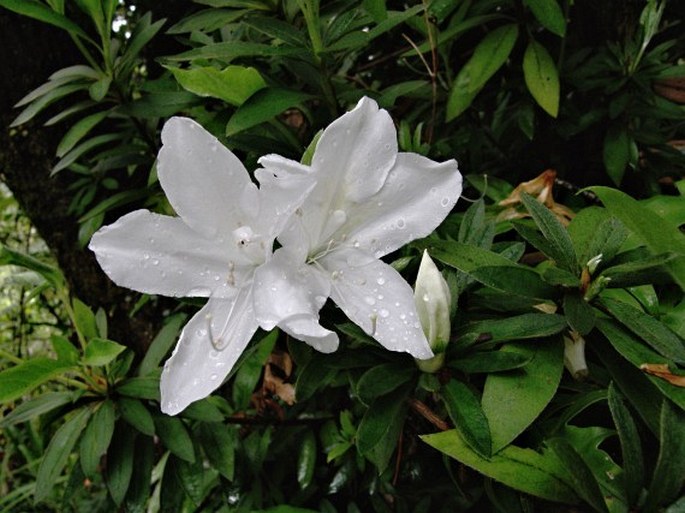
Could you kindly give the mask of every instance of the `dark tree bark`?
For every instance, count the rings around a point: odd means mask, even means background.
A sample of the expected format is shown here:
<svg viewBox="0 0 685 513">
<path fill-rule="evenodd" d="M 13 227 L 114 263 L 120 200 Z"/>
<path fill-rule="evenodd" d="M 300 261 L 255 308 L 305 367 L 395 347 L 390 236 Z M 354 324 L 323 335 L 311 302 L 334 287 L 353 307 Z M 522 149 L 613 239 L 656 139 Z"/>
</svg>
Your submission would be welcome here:
<svg viewBox="0 0 685 513">
<path fill-rule="evenodd" d="M 78 246 L 78 222 L 68 211 L 71 195 L 68 189 L 71 176 L 67 173 L 61 173 L 54 177 L 49 177 L 56 146 L 64 132 L 64 126 L 43 127 L 39 121 L 33 121 L 15 129 L 7 128 L 20 111 L 12 106 L 23 96 L 46 81 L 51 73 L 66 66 L 83 63 L 83 59 L 66 33 L 56 28 L 0 9 L 0 100 L 0 179 L 7 184 L 18 202 L 54 255 L 69 284 L 72 293 L 94 308 L 103 307 L 110 315 L 110 336 L 139 352 L 147 346 L 161 319 L 153 307 L 132 319 L 128 315 L 133 297 L 131 292 L 115 287 L 100 269 L 91 252 Z"/>
</svg>

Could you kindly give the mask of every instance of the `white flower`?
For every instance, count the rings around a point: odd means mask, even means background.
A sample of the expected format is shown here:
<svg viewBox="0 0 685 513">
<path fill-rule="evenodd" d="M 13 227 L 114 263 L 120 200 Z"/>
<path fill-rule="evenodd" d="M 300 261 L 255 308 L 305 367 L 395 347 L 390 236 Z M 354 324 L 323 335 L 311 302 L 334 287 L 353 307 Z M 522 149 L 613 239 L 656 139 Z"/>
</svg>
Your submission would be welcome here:
<svg viewBox="0 0 685 513">
<path fill-rule="evenodd" d="M 585 356 L 585 339 L 577 332 L 570 329 L 570 337 L 564 335 L 564 362 L 565 366 L 571 375 L 577 380 L 581 380 L 588 376 L 589 372 Z"/>
<path fill-rule="evenodd" d="M 338 335 L 318 325 L 318 312 L 329 296 L 349 318 L 389 350 L 410 352 L 415 358 L 425 359 L 433 356 L 419 321 L 411 288 L 396 270 L 379 259 L 413 240 L 428 235 L 442 222 L 461 194 L 462 179 L 454 160 L 438 163 L 416 154 L 398 153 L 395 128 L 389 115 L 370 99 L 364 97 L 355 108 L 331 124 L 321 135 L 312 159 L 311 172 L 317 183 L 278 238 L 282 247 L 275 252 L 273 259 L 256 271 L 255 280 L 259 285 L 255 290 L 257 320 L 265 330 L 275 326 L 323 351 L 334 351 L 338 344 Z M 267 171 L 289 169 L 305 175 L 307 167 L 277 156 L 266 156 L 259 161 Z"/>
<path fill-rule="evenodd" d="M 414 298 L 421 325 L 431 348 L 436 356 L 428 360 L 419 360 L 419 368 L 426 372 L 434 372 L 440 369 L 444 361 L 444 353 L 451 335 L 450 309 L 451 301 L 451 294 L 447 283 L 431 258 L 428 252 L 424 250 L 415 285 Z"/>
<path fill-rule="evenodd" d="M 185 325 L 172 357 L 166 362 L 161 379 L 162 412 L 175 415 L 192 402 L 205 397 L 220 385 L 250 340 L 258 326 L 254 310 L 254 274 L 256 269 L 271 257 L 274 239 L 313 185 L 302 169 L 289 170 L 287 180 L 282 179 L 278 170 L 258 174 L 261 189 L 254 184 L 240 161 L 197 123 L 187 118 L 173 118 L 164 125 L 157 168 L 161 186 L 179 217 L 170 217 L 138 209 L 96 232 L 90 244 L 102 268 L 116 284 L 146 293 L 178 297 L 209 297 L 208 303 Z"/>
</svg>

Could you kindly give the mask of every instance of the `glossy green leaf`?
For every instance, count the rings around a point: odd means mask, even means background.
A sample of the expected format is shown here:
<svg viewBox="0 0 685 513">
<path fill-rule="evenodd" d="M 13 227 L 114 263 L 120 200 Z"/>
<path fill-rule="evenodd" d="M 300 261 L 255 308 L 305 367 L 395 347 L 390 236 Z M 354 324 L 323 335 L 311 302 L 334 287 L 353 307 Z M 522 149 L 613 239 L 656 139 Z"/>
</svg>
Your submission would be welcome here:
<svg viewBox="0 0 685 513">
<path fill-rule="evenodd" d="M 69 84 L 52 89 L 29 104 L 11 123 L 9 127 L 14 127 L 19 126 L 31 120 L 48 106 L 72 93 L 85 89 L 88 86 L 84 83 L 69 83 Z"/>
<path fill-rule="evenodd" d="M 450 241 L 432 240 L 428 248 L 431 256 L 467 274 L 481 283 L 498 290 L 511 293 L 519 296 L 539 298 L 553 297 L 555 293 L 554 289 L 545 283 L 537 272 L 532 269 L 515 263 L 505 257 L 493 252 L 471 245 Z"/>
<path fill-rule="evenodd" d="M 142 402 L 136 399 L 122 397 L 117 400 L 117 405 L 122 418 L 130 425 L 143 434 L 150 436 L 154 436 L 155 432 L 155 425 L 151 414 L 148 409 L 144 406 Z"/>
<path fill-rule="evenodd" d="M 525 0 L 524 3 L 528 6 L 535 17 L 543 26 L 552 32 L 562 37 L 566 34 L 566 20 L 563 12 L 557 0 Z"/>
<path fill-rule="evenodd" d="M 250 399 L 259 380 L 261 375 L 261 370 L 273 349 L 278 337 L 278 331 L 274 330 L 266 335 L 254 346 L 254 350 L 241 361 L 235 376 L 232 391 L 232 395 L 234 406 L 237 410 L 242 410 L 247 408 L 250 403 Z"/>
<path fill-rule="evenodd" d="M 201 505 L 204 494 L 203 484 L 204 474 L 203 461 L 197 457 L 193 463 L 181 459 L 177 459 L 172 456 L 170 457 L 176 459 L 174 467 L 179 481 L 183 489 L 186 494 L 197 507 Z"/>
<path fill-rule="evenodd" d="M 138 436 L 135 441 L 134 451 L 135 459 L 129 486 L 124 499 L 124 508 L 127 513 L 146 513 L 147 509 L 146 507 L 150 496 L 150 488 L 154 459 L 154 444 L 152 438 L 142 436 Z"/>
<path fill-rule="evenodd" d="M 74 365 L 77 364 L 80 357 L 80 353 L 79 351 L 70 340 L 63 336 L 59 335 L 53 335 L 51 339 L 52 346 L 58 360 L 68 364 Z"/>
<path fill-rule="evenodd" d="M 609 513 L 598 483 L 588 465 L 569 442 L 563 438 L 554 438 L 546 441 L 552 449 L 568 471 L 575 492 L 595 510 L 604 513 Z"/>
<path fill-rule="evenodd" d="M 387 395 L 376 399 L 367 410 L 359 425 L 356 439 L 358 450 L 377 466 L 379 474 L 383 472 L 387 466 L 394 451 L 402 428 L 407 407 L 406 400 L 409 391 L 408 387 L 402 387 Z"/>
<path fill-rule="evenodd" d="M 233 480 L 235 468 L 235 451 L 238 442 L 237 437 L 237 432 L 235 428 L 218 423 L 201 423 L 198 428 L 197 436 L 206 456 L 213 467 L 224 477 L 229 481 Z"/>
<path fill-rule="evenodd" d="M 685 289 L 685 237 L 679 230 L 665 222 L 656 214 L 643 206 L 636 200 L 622 192 L 612 188 L 595 186 L 589 189 L 597 194 L 611 214 L 618 218 L 643 241 L 654 254 L 673 252 L 680 256 L 668 265 L 671 274 L 680 287 Z"/>
<path fill-rule="evenodd" d="M 631 155 L 631 139 L 625 126 L 621 125 L 613 125 L 607 132 L 604 140 L 603 151 L 603 162 L 608 175 L 617 186 L 621 184 L 626 169 L 630 161 Z"/>
<path fill-rule="evenodd" d="M 25 16 L 56 26 L 65 30 L 74 35 L 89 41 L 92 41 L 83 30 L 80 26 L 70 20 L 61 14 L 51 9 L 42 2 L 35 0 L 0 0 L 0 6 Z"/>
<path fill-rule="evenodd" d="M 230 119 L 226 126 L 226 135 L 231 136 L 252 127 L 274 119 L 286 110 L 290 108 L 295 107 L 311 97 L 309 94 L 291 90 L 268 87 L 259 90 L 240 106 Z"/>
<path fill-rule="evenodd" d="M 128 490 L 130 485 L 133 472 L 135 457 L 135 448 L 136 432 L 123 423 L 119 422 L 115 428 L 115 434 L 107 452 L 107 466 L 106 481 L 110 496 L 116 505 L 121 505 Z"/>
<path fill-rule="evenodd" d="M 471 104 L 474 98 L 487 82 L 507 60 L 518 37 L 518 26 L 514 24 L 510 24 L 499 27 L 487 34 L 483 40 L 477 45 L 472 56 L 458 73 L 450 91 L 446 108 L 446 120 L 451 121 L 465 111 Z"/>
<path fill-rule="evenodd" d="M 81 434 L 91 414 L 90 409 L 84 407 L 76 411 L 56 432 L 50 441 L 44 453 L 36 476 L 35 487 L 35 502 L 41 502 L 49 497 Z"/>
<path fill-rule="evenodd" d="M 113 402 L 108 399 L 97 405 L 95 411 L 91 417 L 82 435 L 80 442 L 80 462 L 84 475 L 88 477 L 93 477 L 97 471 L 101 456 L 105 454 L 111 442 L 115 425 L 115 410 Z"/>
<path fill-rule="evenodd" d="M 625 494 L 629 505 L 636 505 L 644 483 L 644 467 L 642 449 L 640 437 L 637 427 L 628 409 L 624 403 L 623 398 L 612 381 L 608 390 L 608 403 L 614 424 L 618 433 L 621 446 L 622 464 L 624 473 L 623 478 L 625 489 Z"/>
<path fill-rule="evenodd" d="M 563 305 L 564 315 L 569 326 L 581 335 L 586 335 L 594 328 L 595 316 L 594 309 L 587 303 L 577 291 L 570 291 L 564 294 Z"/>
<path fill-rule="evenodd" d="M 162 360 L 168 353 L 176 340 L 181 328 L 188 317 L 184 314 L 176 314 L 168 317 L 164 325 L 160 330 L 152 341 L 138 369 L 138 375 L 145 376 L 157 368 Z"/>
<path fill-rule="evenodd" d="M 576 254 L 570 237 L 566 229 L 551 211 L 539 201 L 526 193 L 521 193 L 521 200 L 545 238 L 549 244 L 553 254 L 552 258 L 556 261 L 559 266 L 572 273 L 578 272 L 578 266 Z"/>
<path fill-rule="evenodd" d="M 110 112 L 107 110 L 88 115 L 72 125 L 63 137 L 56 150 L 56 155 L 61 158 L 68 152 L 92 130 L 96 126 L 104 120 L 108 116 Z"/>
<path fill-rule="evenodd" d="M 142 377 L 130 378 L 118 384 L 116 388 L 117 392 L 125 396 L 140 399 L 160 400 L 159 381 L 159 376 L 148 376 L 146 377 Z"/>
<path fill-rule="evenodd" d="M 638 368 L 644 363 L 657 364 L 670 364 L 669 360 L 651 349 L 640 340 L 626 330 L 622 328 L 614 321 L 608 319 L 598 318 L 596 322 L 597 327 L 621 356 Z M 677 387 L 658 377 L 647 375 L 648 379 L 667 397 L 685 411 L 685 388 Z M 631 397 L 624 389 L 624 393 L 630 398 Z M 650 424 L 650 420 L 645 420 L 646 424 Z M 652 401 L 651 408 L 655 406 Z"/>
<path fill-rule="evenodd" d="M 660 444 L 658 457 L 651 481 L 642 511 L 649 513 L 653 512 L 677 499 L 680 495 L 683 485 L 683 476 L 685 476 L 685 412 L 672 406 L 668 401 L 663 401 L 660 418 Z"/>
<path fill-rule="evenodd" d="M 416 368 L 405 363 L 385 363 L 368 369 L 361 377 L 357 383 L 357 393 L 362 402 L 368 405 L 375 399 L 396 389 L 416 375 Z"/>
<path fill-rule="evenodd" d="M 222 70 L 212 67 L 202 67 L 185 70 L 171 67 L 168 68 L 182 87 L 187 90 L 200 96 L 217 98 L 235 106 L 240 106 L 257 91 L 267 86 L 258 71 L 254 68 L 233 65 Z"/>
<path fill-rule="evenodd" d="M 530 363 L 522 368 L 505 373 L 489 374 L 485 383 L 482 399 L 482 406 L 490 425 L 493 454 L 510 443 L 536 419 L 555 394 L 560 380 L 563 368 L 563 346 L 560 340 L 547 340 L 543 342 L 531 343 L 512 343 L 505 346 L 506 350 L 533 357 Z"/>
<path fill-rule="evenodd" d="M 89 94 L 92 100 L 97 102 L 101 102 L 107 94 L 109 90 L 110 86 L 112 82 L 112 77 L 107 75 L 100 78 L 89 87 Z"/>
<path fill-rule="evenodd" d="M 17 406 L 8 414 L 0 420 L 0 428 L 4 428 L 28 421 L 74 401 L 77 397 L 77 392 L 46 392 Z"/>
<path fill-rule="evenodd" d="M 448 366 L 468 374 L 481 373 L 502 372 L 520 368 L 526 365 L 532 360 L 532 356 L 525 355 L 509 351 L 484 351 L 471 354 L 464 357 L 460 357 L 449 362 Z"/>
<path fill-rule="evenodd" d="M 145 45 L 155 36 L 165 23 L 165 19 L 158 20 L 153 23 L 150 12 L 147 12 L 135 23 L 133 31 L 124 50 L 121 59 L 115 64 L 120 74 L 128 73 L 137 61 L 138 55 Z"/>
<path fill-rule="evenodd" d="M 178 417 L 170 417 L 163 414 L 153 417 L 156 429 L 156 433 L 159 437 L 164 445 L 174 454 L 180 458 L 191 463 L 195 461 L 195 454 L 192 440 L 183 422 Z"/>
<path fill-rule="evenodd" d="M 621 288 L 660 283 L 666 283 L 670 281 L 669 267 L 679 256 L 674 253 L 665 253 L 620 264 L 605 269 L 600 275 L 611 280 L 608 285 L 610 287 L 621 287 Z"/>
<path fill-rule="evenodd" d="M 192 14 L 183 18 L 177 23 L 165 31 L 166 34 L 176 34 L 189 33 L 194 31 L 211 32 L 227 25 L 245 16 L 248 11 L 240 10 L 231 10 L 207 9 Z"/>
<path fill-rule="evenodd" d="M 94 338 L 89 341 L 84 351 L 84 355 L 82 360 L 83 364 L 93 366 L 102 366 L 110 363 L 120 354 L 127 349 L 126 347 L 113 341 L 99 338 Z"/>
<path fill-rule="evenodd" d="M 603 297 L 598 303 L 620 322 L 643 340 L 663 356 L 681 364 L 685 363 L 685 341 L 654 317 L 645 313 L 641 310 L 621 301 Z"/>
<path fill-rule="evenodd" d="M 556 118 L 559 110 L 560 92 L 560 88 L 558 72 L 554 61 L 546 48 L 534 40 L 531 40 L 524 54 L 523 63 L 524 80 L 529 91 L 537 103 L 551 116 Z"/>
<path fill-rule="evenodd" d="M 224 420 L 224 415 L 221 411 L 215 404 L 211 402 L 212 396 L 193 402 L 186 408 L 185 408 L 181 414 L 182 417 L 190 419 L 199 420 L 205 422 L 220 422 Z"/>
<path fill-rule="evenodd" d="M 441 393 L 446 409 L 456 428 L 470 447 L 482 457 L 489 458 L 492 453 L 492 448 L 489 425 L 479 400 L 468 386 L 452 378 L 447 384 L 442 387 Z"/>
<path fill-rule="evenodd" d="M 44 357 L 34 357 L 26 361 L 4 370 L 0 374 L 0 403 L 6 403 L 17 399 L 47 381 L 66 372 L 72 365 L 63 361 L 55 360 Z"/>
<path fill-rule="evenodd" d="M 568 226 L 568 231 L 577 253 L 579 264 L 586 267 L 588 260 L 602 254 L 602 262 L 610 262 L 618 252 L 628 235 L 628 231 L 620 220 L 610 216 L 606 209 L 598 207 L 591 207 L 580 210 Z"/>
<path fill-rule="evenodd" d="M 551 501 L 574 504 L 579 501 L 571 485 L 570 477 L 563 465 L 551 451 L 538 452 L 532 449 L 526 449 L 510 445 L 488 458 L 484 458 L 473 451 L 456 430 L 452 430 L 439 433 L 421 436 L 422 440 L 431 446 L 486 476 L 522 492 Z"/>
<path fill-rule="evenodd" d="M 317 449 L 316 438 L 312 430 L 307 430 L 300 443 L 299 447 L 297 463 L 297 479 L 300 489 L 304 490 L 311 485 L 313 480 L 316 462 Z"/>
<path fill-rule="evenodd" d="M 57 267 L 47 264 L 32 256 L 11 249 L 0 243 L 0 265 L 16 265 L 28 269 L 37 273 L 44 277 L 49 282 L 57 288 L 65 286 L 65 280 L 61 272 Z"/>
<path fill-rule="evenodd" d="M 563 316 L 555 314 L 530 313 L 506 318 L 498 318 L 470 323 L 464 329 L 466 333 L 473 333 L 484 334 L 488 336 L 488 340 L 494 342 L 546 337 L 561 332 L 566 326 L 566 322 Z"/>
</svg>

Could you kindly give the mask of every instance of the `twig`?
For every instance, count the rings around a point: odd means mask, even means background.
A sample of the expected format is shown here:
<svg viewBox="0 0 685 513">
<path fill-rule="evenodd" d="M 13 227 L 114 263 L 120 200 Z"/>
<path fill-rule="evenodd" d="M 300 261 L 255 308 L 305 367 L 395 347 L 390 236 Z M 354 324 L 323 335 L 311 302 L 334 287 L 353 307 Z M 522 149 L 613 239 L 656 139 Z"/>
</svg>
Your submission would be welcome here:
<svg viewBox="0 0 685 513">
<path fill-rule="evenodd" d="M 450 427 L 445 421 L 440 418 L 424 403 L 417 399 L 411 398 L 407 400 L 411 408 L 422 416 L 437 428 L 442 431 L 450 430 Z"/>
</svg>

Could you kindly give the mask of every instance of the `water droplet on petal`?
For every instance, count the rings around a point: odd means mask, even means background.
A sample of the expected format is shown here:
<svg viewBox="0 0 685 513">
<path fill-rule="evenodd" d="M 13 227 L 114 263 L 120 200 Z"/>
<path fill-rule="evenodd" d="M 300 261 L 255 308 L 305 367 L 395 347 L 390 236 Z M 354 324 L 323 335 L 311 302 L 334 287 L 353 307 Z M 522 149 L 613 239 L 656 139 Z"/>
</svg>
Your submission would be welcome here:
<svg viewBox="0 0 685 513">
<path fill-rule="evenodd" d="M 400 218 L 397 222 L 397 228 L 400 229 L 404 229 L 406 226 L 406 222 L 404 218 Z"/>
<path fill-rule="evenodd" d="M 218 375 L 216 374 L 211 374 L 210 376 L 210 380 L 215 381 L 218 379 Z"/>
<path fill-rule="evenodd" d="M 428 294 L 427 293 L 423 295 L 422 298 L 423 301 L 426 302 L 430 301 L 430 298 Z"/>
<path fill-rule="evenodd" d="M 376 280 L 379 285 L 384 285 L 386 281 L 384 277 L 381 276 Z"/>
<path fill-rule="evenodd" d="M 365 298 L 365 302 L 369 305 L 374 305 L 376 301 L 375 300 L 373 297 L 369 296 L 368 296 L 366 297 Z"/>
<path fill-rule="evenodd" d="M 157 259 L 153 259 L 151 263 L 155 266 L 159 265 L 159 260 Z"/>
<path fill-rule="evenodd" d="M 143 259 L 145 260 L 149 260 L 150 259 L 150 255 L 146 253 L 143 255 Z"/>
<path fill-rule="evenodd" d="M 450 202 L 450 198 L 446 197 L 445 197 L 441 200 L 441 204 L 443 207 L 447 207 L 448 206 Z"/>
<path fill-rule="evenodd" d="M 378 311 L 379 315 L 379 316 L 385 318 L 389 316 L 389 314 L 388 310 L 384 309 L 382 309 Z"/>
</svg>

